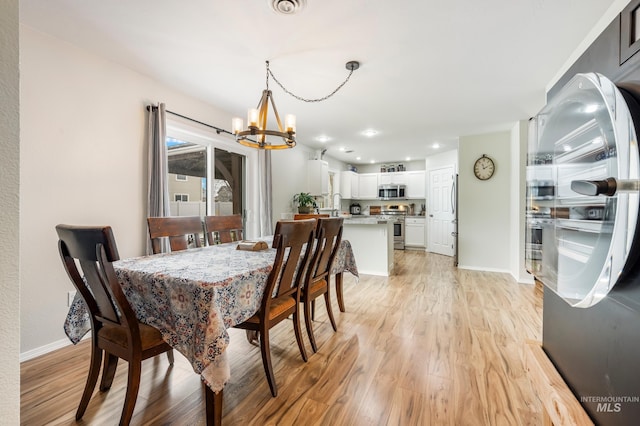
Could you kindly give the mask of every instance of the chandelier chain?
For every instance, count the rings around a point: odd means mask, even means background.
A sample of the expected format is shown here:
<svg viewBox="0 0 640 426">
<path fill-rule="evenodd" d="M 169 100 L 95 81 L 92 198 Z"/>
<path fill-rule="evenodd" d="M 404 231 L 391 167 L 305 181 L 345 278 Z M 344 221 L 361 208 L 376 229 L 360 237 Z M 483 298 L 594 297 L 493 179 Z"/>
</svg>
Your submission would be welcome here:
<svg viewBox="0 0 640 426">
<path fill-rule="evenodd" d="M 310 103 L 319 102 L 323 101 L 331 97 L 341 89 L 349 80 L 353 72 L 357 68 L 351 67 L 349 73 L 346 78 L 337 88 L 327 95 L 323 97 L 314 99 L 310 99 L 299 96 L 293 93 L 284 87 L 275 76 L 272 72 L 269 67 L 269 61 L 266 61 L 266 72 L 267 70 L 266 83 L 267 89 L 268 91 L 269 78 L 269 74 L 277 84 L 281 87 L 284 92 L 293 97 L 301 101 Z"/>
</svg>

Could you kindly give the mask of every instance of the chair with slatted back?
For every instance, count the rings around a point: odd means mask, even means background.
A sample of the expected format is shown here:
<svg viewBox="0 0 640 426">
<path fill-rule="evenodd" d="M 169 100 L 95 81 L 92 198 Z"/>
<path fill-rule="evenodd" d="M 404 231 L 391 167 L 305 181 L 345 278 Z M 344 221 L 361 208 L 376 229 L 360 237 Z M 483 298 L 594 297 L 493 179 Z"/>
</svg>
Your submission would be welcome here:
<svg viewBox="0 0 640 426">
<path fill-rule="evenodd" d="M 315 236 L 315 220 L 306 220 L 302 221 L 277 221 L 272 247 L 277 249 L 272 269 L 269 275 L 262 299 L 259 311 L 245 322 L 233 326 L 258 333 L 264 369 L 266 374 L 272 395 L 277 397 L 277 389 L 271 361 L 269 342 L 269 330 L 276 325 L 292 315 L 295 335 L 302 358 L 306 362 L 307 356 L 302 337 L 299 312 L 300 299 L 299 288 L 304 276 L 304 271 L 308 266 L 312 250 L 306 250 L 305 247 L 312 247 Z"/>
<path fill-rule="evenodd" d="M 92 328 L 92 339 L 90 368 L 85 387 L 76 415 L 76 420 L 82 419 L 98 379 L 103 352 L 105 352 L 104 364 L 100 390 L 105 391 L 111 387 L 119 358 L 129 362 L 127 390 L 119 425 L 129 425 L 133 413 L 140 384 L 142 361 L 160 354 L 166 352 L 171 365 L 174 360 L 172 348 L 162 338 L 160 331 L 153 327 L 139 322 L 124 294 L 111 263 L 119 259 L 116 243 L 110 227 L 80 227 L 59 224 L 56 228 L 59 238 L 59 252 L 68 275 L 85 302 L 88 309 Z"/>
<path fill-rule="evenodd" d="M 212 216 L 205 216 L 205 231 L 207 238 L 208 245 L 213 245 L 217 243 L 226 243 L 234 241 L 238 241 L 243 239 L 243 229 L 242 216 L 238 214 L 236 215 Z"/>
<path fill-rule="evenodd" d="M 162 238 L 168 238 L 171 251 L 185 250 L 191 246 L 196 247 L 201 247 L 202 245 L 200 236 L 203 232 L 203 227 L 201 218 L 197 216 L 175 216 L 171 217 L 147 217 L 149 234 L 152 244 L 153 254 L 162 253 Z"/>
<path fill-rule="evenodd" d="M 331 216 L 328 214 L 294 214 L 294 220 L 303 220 L 310 219 L 327 218 Z"/>
<path fill-rule="evenodd" d="M 316 243 L 312 260 L 306 275 L 304 284 L 301 290 L 301 302 L 304 306 L 305 322 L 307 331 L 313 351 L 317 353 L 317 346 L 313 331 L 313 321 L 315 306 L 315 299 L 323 295 L 324 297 L 327 313 L 334 331 L 338 331 L 332 310 L 330 296 L 330 273 L 332 264 L 340 245 L 343 227 L 343 218 L 319 218 L 316 231 Z"/>
</svg>

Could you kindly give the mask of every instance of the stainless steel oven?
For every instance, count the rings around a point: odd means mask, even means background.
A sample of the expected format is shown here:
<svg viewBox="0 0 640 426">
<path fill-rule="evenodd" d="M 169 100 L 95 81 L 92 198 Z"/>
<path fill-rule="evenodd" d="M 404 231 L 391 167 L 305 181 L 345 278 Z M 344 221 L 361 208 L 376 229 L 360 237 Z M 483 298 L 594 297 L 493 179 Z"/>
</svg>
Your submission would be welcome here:
<svg viewBox="0 0 640 426">
<path fill-rule="evenodd" d="M 398 249 L 403 250 L 405 249 L 405 216 L 398 216 L 393 218 L 394 238 L 394 249 Z"/>
<path fill-rule="evenodd" d="M 380 217 L 391 221 L 393 225 L 394 245 L 394 249 L 403 250 L 405 249 L 405 220 L 408 209 L 406 205 L 386 205 L 380 211 Z"/>
</svg>

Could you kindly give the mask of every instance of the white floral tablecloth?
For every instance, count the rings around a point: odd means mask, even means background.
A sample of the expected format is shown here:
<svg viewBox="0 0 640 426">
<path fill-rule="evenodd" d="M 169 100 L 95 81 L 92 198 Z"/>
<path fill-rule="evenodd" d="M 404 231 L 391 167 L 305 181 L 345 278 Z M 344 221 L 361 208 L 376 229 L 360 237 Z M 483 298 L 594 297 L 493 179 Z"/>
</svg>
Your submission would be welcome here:
<svg viewBox="0 0 640 426">
<path fill-rule="evenodd" d="M 127 259 L 114 262 L 114 268 L 125 293 L 139 320 L 160 330 L 164 340 L 181 353 L 191 362 L 193 368 L 214 392 L 221 390 L 230 376 L 229 366 L 225 356 L 225 350 L 230 342 L 226 329 L 244 321 L 258 311 L 266 283 L 275 255 L 275 249 L 254 252 L 235 249 L 238 243 L 229 243 L 163 254 Z M 78 293 L 69 311 L 64 326 L 65 331 L 72 342 L 77 343 L 90 329 L 91 325 L 85 305 Z M 343 240 L 332 269 L 333 274 L 348 271 L 358 278 L 358 273 L 350 242 Z"/>
</svg>

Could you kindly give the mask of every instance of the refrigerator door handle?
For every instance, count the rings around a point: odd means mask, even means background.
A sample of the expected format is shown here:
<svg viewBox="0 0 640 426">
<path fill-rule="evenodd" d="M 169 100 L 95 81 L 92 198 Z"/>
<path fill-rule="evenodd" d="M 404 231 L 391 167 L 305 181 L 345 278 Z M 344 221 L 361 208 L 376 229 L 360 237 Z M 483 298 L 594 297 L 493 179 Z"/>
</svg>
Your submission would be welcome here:
<svg viewBox="0 0 640 426">
<path fill-rule="evenodd" d="M 452 213 L 455 214 L 455 208 L 456 208 L 454 200 L 455 194 L 455 185 L 456 187 L 455 180 L 452 184 L 450 197 Z M 453 180 L 453 177 L 452 178 Z"/>
<path fill-rule="evenodd" d="M 607 196 L 613 196 L 621 192 L 638 192 L 640 189 L 640 180 L 618 180 L 612 177 L 610 177 L 604 180 L 599 180 L 595 181 L 591 180 L 575 180 L 571 182 L 571 189 L 575 192 L 579 194 L 590 196 L 604 195 Z"/>
</svg>

